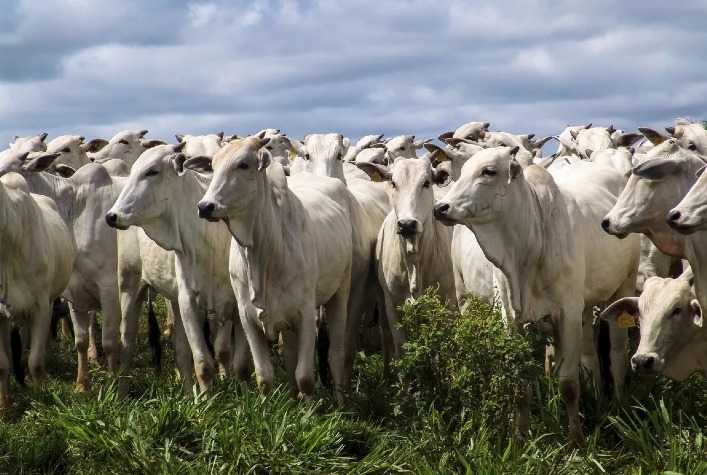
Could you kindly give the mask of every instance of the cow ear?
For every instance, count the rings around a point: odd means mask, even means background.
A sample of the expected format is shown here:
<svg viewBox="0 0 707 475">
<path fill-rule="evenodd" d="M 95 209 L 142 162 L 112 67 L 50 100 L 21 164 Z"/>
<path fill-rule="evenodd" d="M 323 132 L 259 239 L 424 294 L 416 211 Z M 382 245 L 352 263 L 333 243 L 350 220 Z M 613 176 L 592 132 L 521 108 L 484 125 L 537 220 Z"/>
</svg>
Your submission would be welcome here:
<svg viewBox="0 0 707 475">
<path fill-rule="evenodd" d="M 48 136 L 48 132 L 47 134 L 46 132 L 39 135 L 38 136 L 38 137 L 41 142 L 44 142 Z"/>
<path fill-rule="evenodd" d="M 447 186 L 452 180 L 451 173 L 447 170 L 443 168 L 434 168 L 433 171 L 433 182 L 441 187 Z"/>
<path fill-rule="evenodd" d="M 623 133 L 617 142 L 617 147 L 629 147 L 635 144 L 639 140 L 644 137 L 642 134 L 632 133 Z"/>
<path fill-rule="evenodd" d="M 203 173 L 208 172 L 213 172 L 212 163 L 212 158 L 204 156 L 197 156 L 184 161 L 182 164 L 182 169 L 190 169 L 199 172 Z"/>
<path fill-rule="evenodd" d="M 368 174 L 372 181 L 377 182 L 385 181 L 389 180 L 391 176 L 389 168 L 385 166 L 369 162 L 361 162 L 356 164 L 356 166 L 363 171 Z"/>
<path fill-rule="evenodd" d="M 625 297 L 614 302 L 600 314 L 600 318 L 606 321 L 618 321 L 619 316 L 625 312 L 634 317 L 634 318 L 638 317 L 639 311 L 638 303 L 639 299 L 638 297 Z"/>
<path fill-rule="evenodd" d="M 61 154 L 59 153 L 51 153 L 47 154 L 41 155 L 33 159 L 28 163 L 24 167 L 25 170 L 33 172 L 39 172 L 47 170 Z"/>
<path fill-rule="evenodd" d="M 651 128 L 645 127 L 639 127 L 638 129 L 641 134 L 654 145 L 658 145 L 670 138 Z"/>
<path fill-rule="evenodd" d="M 59 164 L 55 166 L 55 171 L 57 175 L 65 178 L 69 178 L 75 174 L 76 170 L 73 168 L 67 165 L 63 164 Z"/>
<path fill-rule="evenodd" d="M 690 303 L 690 306 L 693 318 L 693 322 L 698 326 L 702 328 L 703 324 L 702 312 L 701 307 L 697 299 L 693 299 Z"/>
<path fill-rule="evenodd" d="M 431 143 L 426 143 L 423 147 L 431 153 L 430 160 L 435 160 L 439 162 L 449 161 L 452 159 L 447 156 L 444 149 L 435 144 Z"/>
<path fill-rule="evenodd" d="M 446 139 L 452 138 L 454 133 L 453 131 L 448 131 L 450 132 L 446 132 L 439 135 L 438 138 L 439 141 L 444 142 L 446 141 Z"/>
<path fill-rule="evenodd" d="M 223 140 L 224 134 L 224 133 L 225 132 L 221 131 L 214 134 L 215 135 L 220 138 L 219 139 L 219 140 Z"/>
<path fill-rule="evenodd" d="M 268 150 L 261 149 L 258 153 L 258 171 L 263 170 L 269 166 L 271 162 L 271 155 Z M 270 140 L 268 139 L 261 139 L 264 140 Z"/>
<path fill-rule="evenodd" d="M 185 163 L 187 159 L 184 153 L 177 153 L 172 159 L 172 163 L 175 170 L 181 176 L 184 172 L 184 163 Z"/>
<path fill-rule="evenodd" d="M 306 153 L 305 147 L 303 143 L 295 139 L 291 138 L 284 138 L 289 144 L 289 152 L 290 150 L 289 159 L 290 161 L 294 160 L 295 156 L 299 154 L 304 157 Z"/>
<path fill-rule="evenodd" d="M 650 159 L 640 163 L 632 169 L 632 174 L 645 179 L 654 180 L 660 180 L 671 174 L 675 173 L 678 168 L 678 164 L 675 161 L 665 157 L 657 157 L 659 158 Z"/>
<path fill-rule="evenodd" d="M 513 158 L 509 162 L 509 175 L 508 182 L 509 184 L 516 179 L 521 175 L 523 171 L 522 167 L 518 161 Z"/>
<path fill-rule="evenodd" d="M 99 151 L 109 143 L 106 139 L 95 138 L 87 143 L 81 145 L 84 151 L 90 153 L 94 153 Z"/>
<path fill-rule="evenodd" d="M 186 142 L 180 142 L 179 144 L 173 145 L 173 151 L 178 153 L 182 151 L 185 147 L 186 146 Z"/>
<path fill-rule="evenodd" d="M 674 136 L 675 134 L 676 128 L 673 126 L 666 126 L 665 129 L 671 136 Z"/>
<path fill-rule="evenodd" d="M 578 132 L 573 130 L 570 131 L 570 135 L 574 141 L 575 140 L 576 140 L 578 136 Z"/>
<path fill-rule="evenodd" d="M 152 148 L 159 145 L 167 145 L 167 143 L 161 140 L 158 140 L 155 139 L 151 140 L 143 140 L 141 143 L 142 147 L 146 148 L 147 149 Z"/>
<path fill-rule="evenodd" d="M 414 145 L 415 150 L 419 150 L 421 148 L 426 144 L 431 142 L 433 140 L 431 139 L 425 139 L 421 140 L 413 142 L 413 147 Z"/>
</svg>

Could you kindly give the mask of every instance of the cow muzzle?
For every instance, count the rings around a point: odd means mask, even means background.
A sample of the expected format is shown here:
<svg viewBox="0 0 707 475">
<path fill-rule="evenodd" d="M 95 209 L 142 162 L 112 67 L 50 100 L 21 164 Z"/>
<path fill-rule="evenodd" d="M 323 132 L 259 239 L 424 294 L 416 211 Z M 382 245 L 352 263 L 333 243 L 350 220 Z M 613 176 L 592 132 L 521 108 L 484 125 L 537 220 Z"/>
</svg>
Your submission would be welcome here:
<svg viewBox="0 0 707 475">
<path fill-rule="evenodd" d="M 118 223 L 118 217 L 117 213 L 113 212 L 108 212 L 105 217 L 106 223 L 111 227 L 122 230 L 125 230 L 129 228 L 129 226 L 122 225 Z"/>
<path fill-rule="evenodd" d="M 658 365 L 658 361 L 655 355 L 651 354 L 635 354 L 631 359 L 631 364 L 632 368 L 635 373 L 646 374 L 656 374 L 660 372 Z"/>
<path fill-rule="evenodd" d="M 697 229 L 696 226 L 688 222 L 689 221 L 682 212 L 676 209 L 674 209 L 669 212 L 667 222 L 669 226 L 678 232 L 685 235 L 694 233 Z"/>
<path fill-rule="evenodd" d="M 410 237 L 415 235 L 420 232 L 419 221 L 412 219 L 397 220 L 397 234 L 406 237 Z"/>
<path fill-rule="evenodd" d="M 197 209 L 198 207 L 198 214 L 200 218 L 205 219 L 211 222 L 216 222 L 221 219 L 214 217 L 214 212 L 216 208 L 215 203 L 206 201 L 198 202 Z"/>
<path fill-rule="evenodd" d="M 439 221 L 444 224 L 449 226 L 457 224 L 455 220 L 450 216 L 450 212 L 451 206 L 447 203 L 440 202 L 434 205 L 433 210 L 434 217 Z"/>
</svg>

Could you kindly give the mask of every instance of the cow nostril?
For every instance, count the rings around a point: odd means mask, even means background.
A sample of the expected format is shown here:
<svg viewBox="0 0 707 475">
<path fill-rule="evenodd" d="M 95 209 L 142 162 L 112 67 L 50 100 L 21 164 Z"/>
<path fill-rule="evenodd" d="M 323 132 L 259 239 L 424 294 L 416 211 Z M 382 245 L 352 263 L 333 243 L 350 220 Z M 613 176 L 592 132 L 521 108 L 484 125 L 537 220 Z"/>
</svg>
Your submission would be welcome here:
<svg viewBox="0 0 707 475">
<path fill-rule="evenodd" d="M 446 215 L 449 210 L 450 206 L 448 203 L 439 203 L 434 206 L 434 212 L 435 216 L 442 216 Z"/>
<path fill-rule="evenodd" d="M 680 211 L 673 211 L 669 216 L 669 220 L 673 222 L 677 222 L 680 219 L 681 215 Z"/>
<path fill-rule="evenodd" d="M 215 204 L 212 202 L 200 202 L 197 207 L 198 207 L 199 216 L 203 218 L 204 217 L 210 217 L 215 209 Z"/>
<path fill-rule="evenodd" d="M 606 230 L 608 229 L 610 225 L 610 221 L 609 218 L 605 218 L 601 221 L 601 225 L 604 230 Z"/>
<path fill-rule="evenodd" d="M 105 218 L 108 225 L 114 227 L 117 223 L 117 214 L 115 213 L 111 212 L 107 213 Z"/>
<path fill-rule="evenodd" d="M 92 158 L 89 158 L 90 163 L 91 162 L 95 162 L 95 158 L 94 157 L 90 157 Z"/>
</svg>

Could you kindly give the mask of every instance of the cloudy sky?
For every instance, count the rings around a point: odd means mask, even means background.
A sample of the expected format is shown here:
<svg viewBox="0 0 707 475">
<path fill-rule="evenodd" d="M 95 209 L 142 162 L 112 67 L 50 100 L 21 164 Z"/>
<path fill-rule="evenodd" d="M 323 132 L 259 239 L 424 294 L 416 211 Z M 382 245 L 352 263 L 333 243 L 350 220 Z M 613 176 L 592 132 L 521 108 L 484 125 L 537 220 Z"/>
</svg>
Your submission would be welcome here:
<svg viewBox="0 0 707 475">
<path fill-rule="evenodd" d="M 251 133 L 267 127 L 279 128 L 293 136 L 337 131 L 355 139 L 367 133 L 411 133 L 428 138 L 472 120 L 491 121 L 491 129 L 542 135 L 557 134 L 568 124 L 589 123 L 633 130 L 638 126 L 661 127 L 673 123 L 675 118 L 707 119 L 707 3 L 703 0 L 658 1 L 654 0 L 507 0 L 495 2 L 428 0 L 226 0 L 204 1 L 160 0 L 0 0 L 0 145 L 13 140 L 15 135 L 70 134 L 108 138 L 123 129 L 149 129 L 148 137 L 174 141 L 174 133 Z"/>
</svg>

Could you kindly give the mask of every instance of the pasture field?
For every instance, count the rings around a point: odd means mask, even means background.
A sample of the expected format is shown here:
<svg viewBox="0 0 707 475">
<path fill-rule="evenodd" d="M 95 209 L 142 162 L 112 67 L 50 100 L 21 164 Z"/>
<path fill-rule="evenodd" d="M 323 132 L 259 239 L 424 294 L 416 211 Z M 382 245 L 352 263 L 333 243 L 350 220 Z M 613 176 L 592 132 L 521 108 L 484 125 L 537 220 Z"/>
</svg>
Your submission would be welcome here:
<svg viewBox="0 0 707 475">
<path fill-rule="evenodd" d="M 174 361 L 171 347 L 165 343 L 164 373 L 158 375 L 151 366 L 146 329 L 142 327 L 130 397 L 117 399 L 115 380 L 103 370 L 93 368 L 91 391 L 79 395 L 72 390 L 76 367 L 73 343 L 65 339 L 51 342 L 47 380 L 41 389 L 21 388 L 12 379 L 11 406 L 0 422 L 0 472 L 10 474 L 210 474 L 370 474 L 385 473 L 486 474 L 702 474 L 707 473 L 707 382 L 698 374 L 679 386 L 663 378 L 631 377 L 620 400 L 596 397 L 585 379 L 580 400 L 587 445 L 579 449 L 567 445 L 566 418 L 555 380 L 544 376 L 537 356 L 541 348 L 533 336 L 511 337 L 502 327 L 499 313 L 476 300 L 460 318 L 445 310 L 434 298 L 427 294 L 415 304 L 405 306 L 406 321 L 410 326 L 412 339 L 404 359 L 396 363 L 390 381 L 381 382 L 382 363 L 381 356 L 358 353 L 353 393 L 348 397 L 346 409 L 337 412 L 329 391 L 319 385 L 317 402 L 310 407 L 290 398 L 284 386 L 262 399 L 253 382 L 216 381 L 212 397 L 203 402 L 196 394 L 185 398 L 173 376 Z M 525 379 L 531 381 L 534 395 L 531 435 L 524 442 L 514 435 L 514 388 Z M 280 361 L 276 361 L 279 382 L 285 379 Z M 165 306 L 158 306 L 158 316 L 165 318 Z"/>
</svg>

